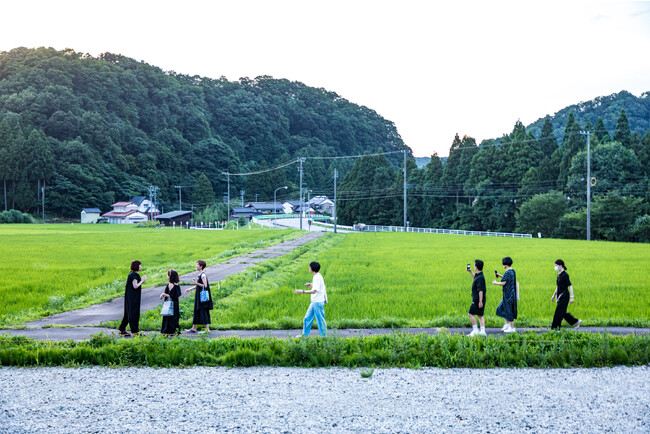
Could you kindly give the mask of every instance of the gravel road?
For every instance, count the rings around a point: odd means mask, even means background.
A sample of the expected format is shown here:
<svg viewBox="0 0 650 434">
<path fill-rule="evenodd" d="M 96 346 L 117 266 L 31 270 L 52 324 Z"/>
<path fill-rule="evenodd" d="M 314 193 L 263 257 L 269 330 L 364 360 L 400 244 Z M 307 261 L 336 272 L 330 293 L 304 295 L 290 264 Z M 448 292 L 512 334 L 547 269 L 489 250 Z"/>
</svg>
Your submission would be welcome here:
<svg viewBox="0 0 650 434">
<path fill-rule="evenodd" d="M 526 369 L 497 369 L 483 370 L 461 369 L 376 369 L 371 378 L 361 378 L 362 370 L 278 368 L 227 369 L 223 368 L 159 369 L 143 368 L 0 368 L 0 433 L 42 432 L 54 433 L 65 432 L 358 432 L 386 433 L 405 432 L 603 432 L 650 432 L 650 366 L 595 369 L 544 370 Z"/>
</svg>

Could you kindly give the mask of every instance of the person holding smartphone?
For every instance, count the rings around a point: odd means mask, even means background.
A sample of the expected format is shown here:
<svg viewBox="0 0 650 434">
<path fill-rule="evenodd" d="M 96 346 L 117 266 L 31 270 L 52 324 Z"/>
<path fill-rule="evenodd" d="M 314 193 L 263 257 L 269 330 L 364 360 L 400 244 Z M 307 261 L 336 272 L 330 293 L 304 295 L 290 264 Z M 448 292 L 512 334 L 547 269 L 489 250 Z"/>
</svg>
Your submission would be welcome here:
<svg viewBox="0 0 650 434">
<path fill-rule="evenodd" d="M 483 261 L 476 259 L 473 273 L 469 263 L 467 267 L 467 272 L 473 277 L 472 290 L 472 304 L 470 307 L 468 314 L 473 329 L 468 336 L 474 336 L 478 335 L 486 337 L 484 317 L 484 310 L 486 299 L 486 285 L 484 275 L 482 271 L 484 265 Z M 480 325 L 480 332 L 477 326 L 477 321 L 476 317 L 477 317 Z"/>
<path fill-rule="evenodd" d="M 294 294 L 311 294 L 311 302 L 303 321 L 303 334 L 296 337 L 309 336 L 313 323 L 315 317 L 319 332 L 322 337 L 327 337 L 327 327 L 324 312 L 324 306 L 327 302 L 327 298 L 326 289 L 323 278 L 319 271 L 321 267 L 318 262 L 310 262 L 309 269 L 313 276 L 312 283 L 307 283 L 304 285 L 311 288 L 311 290 L 302 290 L 296 289 Z"/>
<path fill-rule="evenodd" d="M 556 288 L 551 298 L 551 302 L 555 300 L 557 304 L 551 328 L 554 329 L 561 329 L 561 324 L 563 319 L 575 327 L 576 331 L 579 328 L 582 321 L 576 318 L 567 311 L 569 303 L 574 303 L 574 297 L 573 288 L 568 274 L 566 271 L 566 266 L 563 260 L 559 259 L 555 261 L 555 269 L 558 273 L 556 281 Z"/>
<path fill-rule="evenodd" d="M 502 260 L 502 265 L 506 271 L 501 275 L 495 271 L 495 275 L 502 278 L 500 282 L 492 281 L 493 285 L 503 286 L 503 299 L 499 304 L 496 311 L 497 316 L 504 318 L 505 322 L 504 326 L 501 330 L 505 333 L 515 333 L 514 321 L 517 317 L 517 284 L 515 271 L 512 267 L 513 261 L 510 257 L 504 257 Z"/>
</svg>

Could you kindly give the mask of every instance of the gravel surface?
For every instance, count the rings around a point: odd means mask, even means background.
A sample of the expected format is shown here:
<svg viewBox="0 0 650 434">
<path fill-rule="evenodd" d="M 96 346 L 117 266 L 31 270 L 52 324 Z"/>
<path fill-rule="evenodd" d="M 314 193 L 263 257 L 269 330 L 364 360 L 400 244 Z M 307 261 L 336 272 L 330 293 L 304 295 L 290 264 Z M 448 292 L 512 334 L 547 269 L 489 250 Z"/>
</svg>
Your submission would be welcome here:
<svg viewBox="0 0 650 434">
<path fill-rule="evenodd" d="M 469 369 L 376 369 L 370 379 L 359 375 L 367 370 L 274 368 L 227 369 L 221 368 L 162 369 L 140 368 L 0 368 L 0 433 L 41 432 L 292 432 L 519 432 L 650 432 L 650 367 L 554 370 L 510 369 L 473 370 Z"/>
</svg>

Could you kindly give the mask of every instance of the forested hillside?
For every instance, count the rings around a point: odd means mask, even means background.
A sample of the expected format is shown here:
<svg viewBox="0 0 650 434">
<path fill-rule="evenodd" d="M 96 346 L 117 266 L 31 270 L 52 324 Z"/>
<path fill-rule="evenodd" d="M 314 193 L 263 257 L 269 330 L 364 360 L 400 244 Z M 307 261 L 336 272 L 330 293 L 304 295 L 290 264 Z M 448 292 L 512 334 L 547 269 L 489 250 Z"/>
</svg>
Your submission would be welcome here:
<svg viewBox="0 0 650 434">
<path fill-rule="evenodd" d="M 620 109 L 614 128 L 608 130 L 600 117 L 593 123 L 580 124 L 573 112 L 569 112 L 560 140 L 556 140 L 555 129 L 550 117 L 545 118 L 539 136 L 527 130 L 521 122 L 517 122 L 511 132 L 496 140 L 487 140 L 478 145 L 473 137 L 455 135 L 445 165 L 435 153 L 427 165 L 418 170 L 414 160 L 407 160 L 408 216 L 411 226 L 514 232 L 539 233 L 546 237 L 581 238 L 586 236 L 586 208 L 587 140 L 582 130 L 591 131 L 592 235 L 594 239 L 625 241 L 650 241 L 650 132 L 631 131 L 625 109 Z M 340 214 L 342 223 L 360 222 L 389 225 L 402 225 L 402 173 L 394 170 L 384 156 L 368 156 L 358 161 L 342 182 Z"/>
<path fill-rule="evenodd" d="M 226 180 L 221 171 L 242 172 L 271 167 L 299 156 L 331 156 L 357 154 L 372 149 L 397 150 L 405 147 L 393 123 L 381 117 L 371 109 L 351 103 L 335 93 L 294 82 L 266 77 L 235 81 L 177 74 L 123 56 L 106 53 L 97 58 L 70 50 L 17 48 L 0 54 L 0 179 L 6 189 L 6 207 L 32 212 L 37 211 L 39 185 L 46 184 L 46 209 L 49 215 L 78 216 L 82 207 L 99 207 L 106 212 L 112 202 L 146 194 L 148 185 L 158 185 L 163 205 L 177 203 L 178 194 L 173 185 L 186 185 L 184 201 L 193 202 L 192 189 L 203 172 L 219 198 L 226 190 Z M 257 178 L 232 177 L 232 194 L 237 196 L 241 188 L 248 190 L 247 200 L 257 193 L 259 200 L 270 200 L 277 186 L 298 184 L 296 166 L 288 166 L 285 171 L 273 175 L 274 183 L 262 182 Z M 333 169 L 327 161 L 307 161 L 304 181 L 308 186 L 329 185 Z M 339 162 L 338 168 L 344 172 L 351 166 L 350 162 Z M 400 160 L 398 155 L 392 162 L 396 168 Z"/>
</svg>

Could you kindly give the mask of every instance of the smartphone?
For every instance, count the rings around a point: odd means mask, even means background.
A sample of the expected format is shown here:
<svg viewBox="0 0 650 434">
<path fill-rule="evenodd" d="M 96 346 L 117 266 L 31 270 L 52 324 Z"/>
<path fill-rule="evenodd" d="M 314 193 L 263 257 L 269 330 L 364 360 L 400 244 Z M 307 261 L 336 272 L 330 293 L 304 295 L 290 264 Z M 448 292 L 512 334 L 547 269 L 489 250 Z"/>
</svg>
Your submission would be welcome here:
<svg viewBox="0 0 650 434">
<path fill-rule="evenodd" d="M 498 278 L 499 277 L 498 274 L 497 270 L 494 270 L 495 276 L 496 277 Z"/>
<path fill-rule="evenodd" d="M 470 271 L 471 267 L 471 264 L 468 263 L 467 266 L 467 271 Z"/>
</svg>

